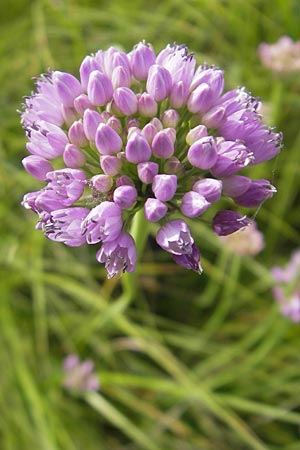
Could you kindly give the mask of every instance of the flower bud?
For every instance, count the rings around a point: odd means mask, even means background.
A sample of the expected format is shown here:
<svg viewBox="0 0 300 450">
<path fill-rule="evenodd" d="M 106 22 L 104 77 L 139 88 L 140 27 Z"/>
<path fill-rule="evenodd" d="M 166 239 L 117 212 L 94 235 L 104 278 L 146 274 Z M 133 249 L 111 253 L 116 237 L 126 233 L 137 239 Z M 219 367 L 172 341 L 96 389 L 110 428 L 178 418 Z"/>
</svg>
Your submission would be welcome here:
<svg viewBox="0 0 300 450">
<path fill-rule="evenodd" d="M 203 137 L 206 137 L 207 135 L 207 128 L 203 125 L 198 125 L 190 130 L 187 134 L 186 137 L 186 143 L 189 145 L 191 145 Z"/>
<path fill-rule="evenodd" d="M 117 187 L 126 185 L 135 186 L 133 181 L 132 180 L 132 179 L 125 175 L 120 175 L 116 180 L 116 185 Z"/>
<path fill-rule="evenodd" d="M 190 91 L 194 91 L 196 89 L 202 84 L 207 84 L 212 88 L 213 95 L 215 101 L 221 94 L 224 88 L 224 75 L 223 71 L 219 69 L 214 67 L 208 68 L 201 66 L 200 65 L 195 74 L 190 86 Z"/>
<path fill-rule="evenodd" d="M 205 198 L 205 197 L 197 192 L 191 191 L 189 191 L 184 194 L 182 198 L 181 211 L 186 217 L 193 218 L 198 216 L 202 214 L 209 208 L 210 204 Z"/>
<path fill-rule="evenodd" d="M 112 83 L 109 77 L 105 74 L 97 70 L 91 72 L 88 83 L 87 90 L 88 97 L 91 103 L 96 106 L 104 106 L 107 102 L 111 100 L 113 93 L 113 88 Z"/>
<path fill-rule="evenodd" d="M 72 75 L 68 73 L 64 72 L 54 71 L 52 75 L 52 79 L 58 95 L 60 99 L 64 106 L 68 107 L 72 107 L 75 98 L 82 93 L 82 88 L 80 82 Z"/>
<path fill-rule="evenodd" d="M 135 93 L 130 89 L 126 87 L 119 87 L 114 91 L 113 96 L 114 103 L 120 112 L 124 115 L 132 115 L 136 113 L 137 111 L 137 99 Z"/>
<path fill-rule="evenodd" d="M 137 165 L 137 170 L 139 179 L 144 183 L 147 184 L 151 184 L 153 181 L 154 176 L 158 174 L 159 167 L 157 163 L 153 162 L 142 162 Z"/>
<path fill-rule="evenodd" d="M 86 138 L 81 120 L 73 122 L 73 123 L 69 129 L 68 134 L 69 139 L 71 143 L 79 147 L 83 147 L 87 145 L 88 144 L 88 140 Z"/>
<path fill-rule="evenodd" d="M 216 162 L 218 158 L 216 147 L 213 137 L 204 137 L 195 142 L 190 148 L 188 152 L 187 157 L 191 165 L 204 170 L 212 168 Z"/>
<path fill-rule="evenodd" d="M 201 83 L 190 95 L 187 104 L 188 110 L 193 113 L 200 113 L 202 114 L 209 110 L 212 105 L 214 101 L 214 94 L 210 86 L 205 83 Z"/>
<path fill-rule="evenodd" d="M 275 187 L 271 185 L 269 181 L 264 179 L 260 179 L 258 180 L 252 180 L 250 187 L 246 191 L 240 195 L 233 197 L 234 201 L 239 205 L 245 207 L 257 207 L 269 198 L 271 198 L 277 191 Z"/>
<path fill-rule="evenodd" d="M 107 155 L 103 155 L 101 156 L 100 157 L 100 164 L 101 168 L 106 175 L 113 176 L 117 175 L 120 171 L 122 164 L 122 163 L 121 159 L 115 156 Z"/>
<path fill-rule="evenodd" d="M 95 139 L 96 132 L 99 125 L 102 121 L 101 116 L 98 112 L 90 109 L 88 109 L 84 111 L 83 118 L 83 128 L 85 135 L 89 141 L 94 141 Z"/>
<path fill-rule="evenodd" d="M 138 100 L 138 108 L 139 114 L 143 117 L 154 117 L 157 113 L 157 104 L 153 97 L 149 94 L 145 92 L 144 93 L 139 95 Z"/>
<path fill-rule="evenodd" d="M 185 173 L 185 169 L 183 164 L 181 163 L 179 159 L 173 156 L 167 160 L 164 165 L 164 172 L 168 174 L 175 174 L 178 178 L 182 177 Z"/>
<path fill-rule="evenodd" d="M 140 125 L 140 123 L 139 119 L 135 118 L 131 118 L 127 117 L 125 121 L 126 125 L 126 129 L 128 130 L 132 128 L 139 129 Z"/>
<path fill-rule="evenodd" d="M 167 205 L 155 198 L 148 198 L 145 203 L 144 206 L 144 214 L 146 219 L 150 222 L 157 222 L 163 218 L 166 214 L 168 209 Z"/>
<path fill-rule="evenodd" d="M 80 74 L 81 84 L 85 92 L 87 89 L 89 78 L 91 73 L 96 70 L 101 70 L 101 68 L 95 57 L 87 55 L 84 59 L 81 64 L 79 71 Z"/>
<path fill-rule="evenodd" d="M 122 132 L 122 125 L 120 121 L 117 117 L 113 116 L 107 120 L 106 124 L 109 126 L 120 135 Z"/>
<path fill-rule="evenodd" d="M 175 128 L 178 122 L 179 118 L 179 114 L 176 110 L 172 109 L 171 109 L 163 111 L 162 118 L 161 118 L 163 126 L 166 128 Z"/>
<path fill-rule="evenodd" d="M 86 109 L 93 108 L 93 106 L 89 100 L 87 95 L 85 94 L 81 94 L 75 98 L 74 101 L 74 107 L 77 113 L 81 115 L 83 115 Z"/>
<path fill-rule="evenodd" d="M 151 123 L 149 123 L 145 125 L 145 126 L 142 130 L 142 134 L 146 139 L 151 146 L 153 139 L 157 132 L 157 130 L 153 124 Z"/>
<path fill-rule="evenodd" d="M 130 138 L 130 136 L 137 134 L 141 134 L 141 130 L 137 127 L 135 126 L 133 126 L 128 128 L 127 139 L 128 141 Z"/>
<path fill-rule="evenodd" d="M 180 80 L 173 84 L 170 95 L 170 103 L 173 108 L 177 108 L 178 109 L 185 105 L 186 102 L 189 96 L 189 89 L 187 84 Z"/>
<path fill-rule="evenodd" d="M 153 97 L 155 101 L 159 102 L 167 98 L 170 93 L 172 85 L 172 78 L 168 70 L 156 64 L 155 64 L 150 67 L 147 80 L 146 89 L 149 94 Z"/>
<path fill-rule="evenodd" d="M 212 223 L 213 228 L 215 233 L 220 236 L 225 236 L 231 234 L 240 229 L 246 226 L 251 223 L 251 220 L 237 212 L 229 210 L 224 210 L 218 212 L 214 217 Z"/>
<path fill-rule="evenodd" d="M 148 75 L 149 68 L 154 64 L 155 64 L 156 56 L 152 48 L 141 42 L 134 48 L 131 54 L 131 65 L 133 76 L 139 81 L 146 80 Z"/>
<path fill-rule="evenodd" d="M 130 185 L 125 185 L 117 187 L 114 191 L 113 196 L 114 203 L 122 209 L 126 209 L 132 207 L 135 202 L 137 198 L 137 192 L 135 187 Z"/>
<path fill-rule="evenodd" d="M 173 155 L 174 151 L 174 145 L 166 130 L 160 130 L 154 137 L 152 144 L 152 151 L 155 156 L 159 158 L 168 158 Z"/>
<path fill-rule="evenodd" d="M 64 122 L 69 126 L 78 118 L 77 114 L 74 108 L 74 107 L 64 105 L 63 103 L 61 106 L 61 110 L 63 118 L 64 118 Z"/>
<path fill-rule="evenodd" d="M 209 178 L 204 178 L 195 182 L 192 188 L 192 190 L 200 194 L 210 203 L 218 201 L 220 199 L 222 192 L 222 181 L 220 180 Z"/>
<path fill-rule="evenodd" d="M 113 89 L 116 89 L 120 87 L 130 87 L 131 82 L 131 78 L 130 74 L 125 68 L 121 66 L 118 66 L 114 68 L 112 75 L 112 81 Z"/>
<path fill-rule="evenodd" d="M 104 111 L 100 114 L 101 120 L 101 122 L 106 124 L 111 117 L 113 117 L 113 116 L 110 112 L 106 111 Z"/>
<path fill-rule="evenodd" d="M 104 72 L 110 77 L 111 77 L 114 69 L 119 66 L 123 67 L 128 73 L 129 74 L 131 73 L 131 69 L 128 57 L 126 53 L 118 50 L 114 47 L 110 47 L 107 51 L 103 52 L 103 64 Z"/>
<path fill-rule="evenodd" d="M 156 117 L 155 117 L 150 121 L 150 125 L 151 123 L 157 130 L 158 131 L 162 130 L 163 128 L 163 126 L 160 120 Z"/>
<path fill-rule="evenodd" d="M 120 151 L 122 147 L 122 141 L 120 137 L 115 130 L 112 129 L 109 125 L 100 123 L 97 129 L 95 137 L 95 143 L 98 150 L 101 154 L 106 155 L 111 155 Z"/>
<path fill-rule="evenodd" d="M 175 144 L 176 138 L 176 129 L 174 128 L 165 128 L 164 131 L 169 137 L 171 140 L 173 144 Z"/>
<path fill-rule="evenodd" d="M 68 139 L 64 132 L 64 131 L 57 127 L 55 129 L 51 130 L 47 133 L 47 138 L 48 142 L 52 148 L 53 150 L 53 157 L 56 157 L 62 154 L 64 150 L 65 146 L 68 142 Z M 53 159 L 51 158 L 49 157 L 49 159 Z"/>
<path fill-rule="evenodd" d="M 247 191 L 251 184 L 252 180 L 249 178 L 244 176 L 238 175 L 233 175 L 227 177 L 223 179 L 223 191 L 225 195 L 232 198 L 241 195 Z"/>
<path fill-rule="evenodd" d="M 109 176 L 105 174 L 94 175 L 90 180 L 91 187 L 102 193 L 106 193 L 109 192 L 113 185 L 113 179 Z"/>
<path fill-rule="evenodd" d="M 30 155 L 24 158 L 23 157 L 22 163 L 25 169 L 30 175 L 39 180 L 44 181 L 47 179 L 46 174 L 51 171 L 53 171 L 53 168 L 50 162 L 44 158 L 41 157 L 36 155 Z"/>
<path fill-rule="evenodd" d="M 141 134 L 135 132 L 130 135 L 125 150 L 126 159 L 130 162 L 137 164 L 141 162 L 144 162 L 149 160 L 151 156 L 152 152 L 148 142 Z"/>
<path fill-rule="evenodd" d="M 154 194 L 157 199 L 163 202 L 171 200 L 174 196 L 176 192 L 177 186 L 177 179 L 176 175 L 159 174 L 153 177 L 152 189 Z"/>
<path fill-rule="evenodd" d="M 81 150 L 75 145 L 73 144 L 67 144 L 64 151 L 63 155 L 63 159 L 67 167 L 73 168 L 76 169 L 83 166 L 85 163 L 85 157 Z"/>
</svg>

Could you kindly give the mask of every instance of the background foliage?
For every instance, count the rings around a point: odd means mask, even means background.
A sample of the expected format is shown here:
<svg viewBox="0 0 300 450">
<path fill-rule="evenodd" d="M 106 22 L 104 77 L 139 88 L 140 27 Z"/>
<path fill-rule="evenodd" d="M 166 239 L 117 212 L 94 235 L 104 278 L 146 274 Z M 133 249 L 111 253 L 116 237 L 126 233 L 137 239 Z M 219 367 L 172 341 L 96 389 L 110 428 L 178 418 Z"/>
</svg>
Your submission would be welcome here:
<svg viewBox="0 0 300 450">
<path fill-rule="evenodd" d="M 1 123 L 0 210 L 0 281 L 1 285 L 0 318 L 0 448 L 4 450 L 95 450 L 240 450 L 247 449 L 298 450 L 300 446 L 300 372 L 299 327 L 280 316 L 271 294 L 270 268 L 289 259 L 290 253 L 300 242 L 299 188 L 300 184 L 299 151 L 300 83 L 298 74 L 280 78 L 261 66 L 256 51 L 260 42 L 275 42 L 283 33 L 299 40 L 300 6 L 298 0 L 185 0 L 147 1 L 63 0 L 14 0 L 9 6 L 2 1 L 0 17 L 0 104 Z M 256 258 L 234 256 L 224 249 L 205 223 L 192 228 L 203 255 L 204 274 L 200 277 L 173 264 L 163 252 L 154 250 L 153 237 L 149 239 L 143 259 L 139 264 L 134 292 L 127 285 L 122 295 L 119 280 L 107 281 L 103 271 L 88 248 L 73 249 L 48 241 L 34 227 L 36 218 L 20 206 L 23 193 L 40 188 L 22 168 L 20 160 L 26 155 L 24 135 L 17 114 L 23 95 L 28 95 L 33 87 L 31 78 L 50 68 L 76 73 L 85 54 L 116 44 L 127 51 L 142 39 L 153 43 L 157 52 L 169 42 L 186 43 L 201 61 L 212 63 L 225 69 L 227 89 L 243 85 L 266 102 L 268 121 L 284 132 L 285 148 L 277 159 L 251 170 L 251 176 L 269 178 L 278 187 L 278 194 L 264 204 L 257 216 L 258 227 L 265 233 L 266 249 Z M 71 351 L 94 360 L 101 384 L 100 393 L 69 392 L 62 388 L 62 359 Z"/>
</svg>

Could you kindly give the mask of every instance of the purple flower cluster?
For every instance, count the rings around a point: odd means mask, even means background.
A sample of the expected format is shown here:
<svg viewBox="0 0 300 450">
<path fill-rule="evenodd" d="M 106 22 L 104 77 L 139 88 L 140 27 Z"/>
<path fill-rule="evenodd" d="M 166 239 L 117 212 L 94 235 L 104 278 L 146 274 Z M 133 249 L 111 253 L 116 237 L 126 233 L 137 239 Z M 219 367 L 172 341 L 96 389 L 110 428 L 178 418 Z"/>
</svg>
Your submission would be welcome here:
<svg viewBox="0 0 300 450">
<path fill-rule="evenodd" d="M 37 228 L 43 230 L 47 238 L 72 246 L 86 244 L 101 244 L 96 260 L 105 264 L 109 278 L 123 271 L 134 271 L 137 257 L 135 243 L 128 231 L 131 220 L 139 210 L 143 209 L 146 221 L 160 223 L 156 242 L 172 256 L 178 265 L 201 272 L 200 253 L 183 217 L 198 218 L 224 195 L 232 198 L 236 204 L 245 207 L 257 207 L 277 190 L 265 179 L 255 180 L 236 174 L 245 167 L 272 159 L 281 149 L 281 135 L 264 125 L 258 112 L 259 102 L 241 87 L 224 93 L 224 73 L 218 68 L 205 65 L 196 66 L 196 60 L 185 46 L 169 45 L 156 55 L 151 45 L 139 42 L 129 54 L 112 47 L 84 58 L 79 68 L 79 79 L 68 73 L 55 71 L 42 75 L 36 82 L 36 91 L 25 99 L 22 121 L 28 140 L 26 147 L 30 154 L 21 161 L 28 173 L 45 184 L 42 190 L 25 194 L 22 204 L 39 215 Z M 250 220 L 235 211 L 219 211 L 213 220 L 213 228 L 218 235 L 229 234 L 248 224 Z"/>
<path fill-rule="evenodd" d="M 94 364 L 92 360 L 86 360 L 81 362 L 79 358 L 76 354 L 70 354 L 64 359 L 63 364 L 64 377 L 63 384 L 65 388 L 70 389 L 78 389 L 84 391 L 98 391 L 100 387 L 99 380 L 97 376 L 94 372 Z"/>
<path fill-rule="evenodd" d="M 300 71 L 300 40 L 294 42 L 289 36 L 283 35 L 274 44 L 261 43 L 258 48 L 258 53 L 260 58 L 263 65 L 268 68 L 275 72 L 281 73 L 298 72 Z"/>
<path fill-rule="evenodd" d="M 300 250 L 298 249 L 292 253 L 290 260 L 284 269 L 278 266 L 273 267 L 272 274 L 274 280 L 276 284 L 273 288 L 273 295 L 279 306 L 280 310 L 283 315 L 289 317 L 294 322 L 300 322 Z"/>
</svg>

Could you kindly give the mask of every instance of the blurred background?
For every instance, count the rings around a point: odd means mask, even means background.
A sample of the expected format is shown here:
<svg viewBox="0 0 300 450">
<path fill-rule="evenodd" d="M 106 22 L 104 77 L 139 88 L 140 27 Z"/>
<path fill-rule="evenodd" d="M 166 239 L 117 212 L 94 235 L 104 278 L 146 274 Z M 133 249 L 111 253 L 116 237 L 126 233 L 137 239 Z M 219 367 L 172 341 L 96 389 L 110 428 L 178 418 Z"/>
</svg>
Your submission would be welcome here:
<svg viewBox="0 0 300 450">
<path fill-rule="evenodd" d="M 257 50 L 261 42 L 274 43 L 285 34 L 296 40 L 300 38 L 300 3 L 296 0 L 168 0 L 164 1 L 42 0 L 35 1 L 13 0 L 9 5 L 2 1 L 0 8 L 0 81 L 0 152 L 0 246 L 0 450 L 247 450 L 300 450 L 300 378 L 299 325 L 281 314 L 273 293 L 272 266 L 285 266 L 300 243 L 300 126 L 300 72 L 289 72 L 289 61 L 283 74 L 263 65 Z M 95 261 L 94 250 L 85 246 L 75 249 L 49 241 L 35 228 L 36 217 L 20 206 L 24 192 L 38 190 L 41 185 L 24 171 L 20 160 L 27 154 L 18 110 L 24 95 L 29 95 L 34 85 L 32 79 L 49 68 L 78 74 L 78 68 L 85 55 L 113 45 L 128 51 L 142 39 L 152 43 L 156 52 L 174 41 L 187 45 L 199 60 L 225 69 L 226 90 L 242 86 L 263 100 L 265 121 L 284 133 L 284 149 L 277 158 L 251 169 L 251 177 L 270 179 L 279 192 L 256 212 L 256 221 L 264 241 L 264 248 L 255 255 L 237 255 L 235 249 L 215 236 L 207 224 L 193 225 L 193 233 L 201 250 L 204 274 L 200 276 L 177 266 L 154 245 L 154 238 L 150 236 L 143 259 L 138 265 L 135 290 L 129 303 L 124 299 L 119 279 L 107 280 L 103 268 Z M 80 361 L 86 361 L 82 372 L 93 373 L 93 389 L 84 389 L 78 380 Z M 299 270 L 289 292 L 299 288 Z M 66 361 L 66 355 L 79 355 Z"/>
</svg>

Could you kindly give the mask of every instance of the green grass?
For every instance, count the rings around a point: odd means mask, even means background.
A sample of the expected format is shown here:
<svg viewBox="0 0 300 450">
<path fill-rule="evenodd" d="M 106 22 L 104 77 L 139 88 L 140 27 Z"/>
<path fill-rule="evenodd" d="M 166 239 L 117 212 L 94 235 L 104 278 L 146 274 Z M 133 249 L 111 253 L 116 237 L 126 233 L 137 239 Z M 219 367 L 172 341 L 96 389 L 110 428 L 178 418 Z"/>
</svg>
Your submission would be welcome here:
<svg viewBox="0 0 300 450">
<path fill-rule="evenodd" d="M 141 0 L 110 2 L 86 0 L 16 0 L 9 6 L 2 2 L 0 18 L 0 84 L 1 123 L 0 150 L 2 162 L 0 169 L 0 345 L 0 446 L 1 450 L 255 450 L 298 450 L 300 429 L 300 378 L 299 327 L 280 316 L 271 294 L 270 267 L 289 260 L 290 252 L 300 244 L 300 220 L 299 203 L 300 181 L 299 149 L 300 85 L 298 74 L 280 78 L 262 67 L 257 55 L 257 47 L 261 41 L 274 42 L 284 33 L 299 39 L 300 6 L 297 0 L 263 0 L 174 0 L 146 2 Z M 203 256 L 204 274 L 200 277 L 173 264 L 165 253 L 153 250 L 150 236 L 133 281 L 126 276 L 121 280 L 106 281 L 103 269 L 94 259 L 94 249 L 84 248 L 73 249 L 48 241 L 34 227 L 36 219 L 19 205 L 23 194 L 40 187 L 22 168 L 20 161 L 26 155 L 25 140 L 17 112 L 23 96 L 29 94 L 33 86 L 30 78 L 50 68 L 76 73 L 85 54 L 116 44 L 128 51 L 141 39 L 152 42 L 156 51 L 173 41 L 186 43 L 196 54 L 198 61 L 206 61 L 225 68 L 227 89 L 243 84 L 268 104 L 272 123 L 284 132 L 285 147 L 278 159 L 251 169 L 251 176 L 272 179 L 279 192 L 261 208 L 257 216 L 258 225 L 265 235 L 266 249 L 256 258 L 234 256 L 225 251 L 206 224 L 191 225 Z M 62 359 L 70 352 L 94 359 L 101 384 L 100 393 L 69 392 L 62 387 Z"/>
</svg>

